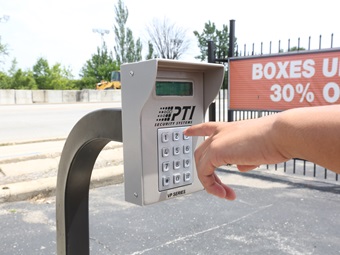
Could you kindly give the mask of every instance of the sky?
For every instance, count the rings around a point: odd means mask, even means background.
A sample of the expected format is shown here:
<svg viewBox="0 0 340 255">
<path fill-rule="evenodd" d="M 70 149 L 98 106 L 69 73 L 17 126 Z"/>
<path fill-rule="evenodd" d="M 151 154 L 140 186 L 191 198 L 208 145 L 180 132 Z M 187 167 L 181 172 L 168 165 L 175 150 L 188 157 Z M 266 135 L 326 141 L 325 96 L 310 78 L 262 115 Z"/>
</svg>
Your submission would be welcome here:
<svg viewBox="0 0 340 255">
<path fill-rule="evenodd" d="M 193 34 L 195 30 L 202 32 L 206 22 L 210 21 L 215 23 L 218 29 L 222 29 L 223 23 L 229 27 L 229 20 L 235 20 L 235 31 L 239 47 L 243 51 L 245 43 L 248 50 L 255 44 L 255 51 L 259 52 L 262 41 L 265 53 L 269 51 L 269 44 L 271 40 L 273 50 L 278 50 L 278 41 L 281 40 L 281 48 L 287 48 L 289 38 L 292 46 L 297 46 L 298 38 L 302 47 L 308 48 L 308 36 L 312 38 L 312 49 L 317 49 L 320 34 L 322 38 L 322 48 L 330 47 L 331 34 L 335 33 L 333 47 L 340 47 L 340 33 L 339 29 L 340 17 L 337 5 L 337 0 L 287 0 L 283 1 L 263 0 L 211 0 L 207 1 L 197 0 L 122 0 L 130 13 L 126 24 L 132 31 L 135 39 L 140 38 L 146 51 L 147 34 L 145 29 L 155 18 L 161 20 L 165 18 L 186 30 L 191 41 L 191 47 L 181 60 L 188 61 L 198 61 L 193 58 L 199 54 L 197 40 Z M 71 70 L 76 79 L 82 67 L 102 43 L 102 38 L 100 34 L 92 31 L 95 29 L 110 30 L 103 37 L 109 48 L 113 50 L 114 42 L 114 36 L 113 29 L 115 20 L 114 13 L 114 8 L 118 0 L 0 0 L 0 18 L 7 14 L 10 18 L 5 22 L 1 19 L 0 28 L 1 43 L 8 45 L 9 55 L 5 60 L 5 64 L 0 65 L 0 70 L 8 71 L 11 61 L 15 58 L 18 62 L 17 66 L 24 70 L 31 69 L 40 57 L 46 58 L 51 66 L 58 63 Z"/>
</svg>

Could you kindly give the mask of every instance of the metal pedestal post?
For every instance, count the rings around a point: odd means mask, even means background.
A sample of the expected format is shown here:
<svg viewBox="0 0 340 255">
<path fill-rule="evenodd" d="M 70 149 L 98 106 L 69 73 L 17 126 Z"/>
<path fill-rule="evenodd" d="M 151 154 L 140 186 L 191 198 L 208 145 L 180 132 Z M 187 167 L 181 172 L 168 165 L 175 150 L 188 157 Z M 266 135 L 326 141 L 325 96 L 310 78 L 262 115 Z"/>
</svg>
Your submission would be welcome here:
<svg viewBox="0 0 340 255">
<path fill-rule="evenodd" d="M 90 181 L 93 168 L 97 157 L 106 144 L 112 141 L 122 142 L 122 126 L 121 109 L 102 109 L 88 114 L 78 121 L 70 133 L 63 148 L 58 171 L 56 194 L 56 211 L 57 233 L 57 255 L 85 255 L 89 254 L 89 204 L 88 202 Z"/>
</svg>

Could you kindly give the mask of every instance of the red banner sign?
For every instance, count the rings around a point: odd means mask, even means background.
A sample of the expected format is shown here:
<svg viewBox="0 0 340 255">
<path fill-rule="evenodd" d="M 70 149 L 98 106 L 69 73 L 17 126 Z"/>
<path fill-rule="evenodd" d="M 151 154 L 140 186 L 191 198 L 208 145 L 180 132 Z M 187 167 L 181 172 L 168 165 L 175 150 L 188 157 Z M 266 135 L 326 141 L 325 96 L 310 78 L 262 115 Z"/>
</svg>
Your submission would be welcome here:
<svg viewBox="0 0 340 255">
<path fill-rule="evenodd" d="M 236 110 L 283 110 L 300 107 L 325 105 L 334 104 L 340 104 L 340 49 L 324 51 L 303 52 L 294 54 L 271 55 L 258 57 L 249 57 L 245 58 L 239 57 L 229 59 L 229 108 Z"/>
</svg>

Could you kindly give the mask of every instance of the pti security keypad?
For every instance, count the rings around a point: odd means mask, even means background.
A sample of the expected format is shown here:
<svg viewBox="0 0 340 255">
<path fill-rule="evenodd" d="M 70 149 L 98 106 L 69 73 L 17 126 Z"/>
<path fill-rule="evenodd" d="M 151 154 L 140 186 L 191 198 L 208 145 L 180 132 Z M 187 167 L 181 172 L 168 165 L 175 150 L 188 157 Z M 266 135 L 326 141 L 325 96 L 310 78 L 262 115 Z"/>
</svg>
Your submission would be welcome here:
<svg viewBox="0 0 340 255">
<path fill-rule="evenodd" d="M 184 135 L 183 132 L 187 127 L 173 127 L 169 128 L 164 128 L 158 129 L 158 171 L 159 187 L 159 191 L 162 191 L 170 189 L 187 185 L 192 184 L 193 180 L 193 165 L 192 138 Z"/>
</svg>

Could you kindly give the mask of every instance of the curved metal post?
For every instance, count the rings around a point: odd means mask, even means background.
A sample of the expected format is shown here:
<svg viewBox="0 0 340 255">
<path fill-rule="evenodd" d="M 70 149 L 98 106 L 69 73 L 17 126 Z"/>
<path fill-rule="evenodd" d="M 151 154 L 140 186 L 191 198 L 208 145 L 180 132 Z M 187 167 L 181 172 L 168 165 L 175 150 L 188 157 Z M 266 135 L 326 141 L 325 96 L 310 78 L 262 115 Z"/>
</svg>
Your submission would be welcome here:
<svg viewBox="0 0 340 255">
<path fill-rule="evenodd" d="M 94 164 L 99 154 L 106 144 L 112 141 L 122 142 L 122 126 L 121 109 L 115 109 L 104 109 L 95 111 L 88 114 L 78 121 L 71 131 L 65 143 L 61 156 L 57 177 L 56 200 L 57 249 L 57 255 L 89 254 L 89 219 L 88 204 L 90 180 Z"/>
</svg>

